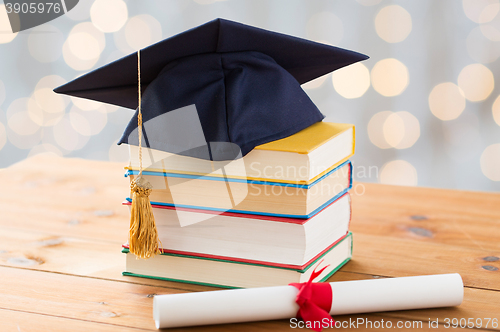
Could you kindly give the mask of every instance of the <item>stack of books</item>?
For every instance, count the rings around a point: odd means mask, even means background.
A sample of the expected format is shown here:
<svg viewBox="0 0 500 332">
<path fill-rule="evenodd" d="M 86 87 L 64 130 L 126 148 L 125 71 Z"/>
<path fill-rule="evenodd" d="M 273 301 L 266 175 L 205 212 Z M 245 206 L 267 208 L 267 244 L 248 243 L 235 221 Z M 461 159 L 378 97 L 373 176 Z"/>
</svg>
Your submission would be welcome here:
<svg viewBox="0 0 500 332">
<path fill-rule="evenodd" d="M 257 287 L 283 285 L 307 281 L 317 265 L 328 266 L 314 281 L 324 281 L 350 260 L 352 253 L 352 235 L 349 231 L 351 204 L 348 191 L 352 186 L 352 166 L 349 159 L 354 153 L 355 140 L 354 125 L 319 122 L 291 136 L 258 146 L 244 157 L 228 162 L 203 160 L 150 149 L 143 149 L 143 163 L 148 166 L 142 175 L 154 186 L 150 197 L 163 253 L 146 260 L 136 258 L 125 244 L 122 251 L 127 254 L 125 275 L 225 287 Z M 130 146 L 131 161 L 126 174 L 132 181 L 138 174 L 138 147 Z M 123 205 L 131 205 L 129 197 Z"/>
</svg>

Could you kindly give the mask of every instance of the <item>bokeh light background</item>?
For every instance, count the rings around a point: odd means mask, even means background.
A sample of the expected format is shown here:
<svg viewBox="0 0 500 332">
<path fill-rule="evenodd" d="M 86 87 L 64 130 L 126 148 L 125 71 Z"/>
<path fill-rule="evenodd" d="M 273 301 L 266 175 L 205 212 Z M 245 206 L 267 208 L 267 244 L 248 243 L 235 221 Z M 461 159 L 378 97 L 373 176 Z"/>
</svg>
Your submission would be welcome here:
<svg viewBox="0 0 500 332">
<path fill-rule="evenodd" d="M 354 123 L 357 130 L 357 150 L 354 158 L 355 178 L 362 181 L 486 191 L 500 191 L 500 0 L 348 0 L 342 1 L 320 0 L 174 0 L 162 1 L 108 0 L 81 0 L 76 7 L 65 15 L 39 27 L 15 34 L 11 34 L 4 5 L 0 5 L 0 167 L 5 167 L 38 153 L 48 152 L 63 156 L 127 162 L 128 150 L 115 144 L 134 111 L 98 103 L 54 94 L 52 89 L 80 75 L 153 43 L 216 18 L 220 17 L 365 53 L 370 59 L 309 82 L 302 86 L 326 116 L 328 121 Z"/>
</svg>

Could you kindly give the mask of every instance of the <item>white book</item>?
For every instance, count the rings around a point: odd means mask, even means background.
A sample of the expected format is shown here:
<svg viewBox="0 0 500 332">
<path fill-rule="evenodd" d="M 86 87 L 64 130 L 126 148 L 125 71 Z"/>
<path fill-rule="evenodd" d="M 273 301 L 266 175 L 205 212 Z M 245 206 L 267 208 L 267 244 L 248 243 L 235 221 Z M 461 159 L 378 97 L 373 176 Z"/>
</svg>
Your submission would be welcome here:
<svg viewBox="0 0 500 332">
<path fill-rule="evenodd" d="M 239 259 L 256 262 L 265 262 L 293 266 L 302 266 L 308 263 L 332 244 L 347 233 L 351 217 L 351 207 L 349 194 L 345 194 L 313 217 L 306 219 L 300 219 L 239 214 L 226 212 L 218 214 L 212 211 L 154 206 L 153 210 L 160 240 L 164 250 L 173 253 L 196 255 L 209 255 L 213 257 L 226 257 L 230 259 Z M 187 226 L 182 227 L 181 222 Z"/>
<path fill-rule="evenodd" d="M 200 257 L 167 253 L 147 259 L 136 259 L 133 254 L 127 252 L 126 269 L 123 275 L 207 285 L 219 287 L 238 288 L 244 288 L 286 285 L 290 283 L 300 283 L 308 281 L 314 269 L 329 266 L 313 281 L 321 282 L 327 279 L 341 267 L 350 260 L 352 253 L 352 234 L 350 233 L 331 246 L 328 250 L 305 266 L 287 267 L 270 264 L 260 264 L 251 262 L 237 261 L 221 258 Z"/>
</svg>

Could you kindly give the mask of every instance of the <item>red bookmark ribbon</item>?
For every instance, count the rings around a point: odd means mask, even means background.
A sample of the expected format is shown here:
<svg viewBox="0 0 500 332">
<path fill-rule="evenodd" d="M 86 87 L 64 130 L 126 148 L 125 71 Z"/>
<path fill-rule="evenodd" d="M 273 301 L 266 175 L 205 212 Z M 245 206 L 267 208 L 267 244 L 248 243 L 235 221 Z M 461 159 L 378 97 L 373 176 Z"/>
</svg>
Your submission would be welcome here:
<svg viewBox="0 0 500 332">
<path fill-rule="evenodd" d="M 329 265 L 324 267 L 318 271 L 316 271 L 317 268 L 322 262 L 315 268 L 307 282 L 303 283 L 292 283 L 288 285 L 296 287 L 299 291 L 296 298 L 296 303 L 300 306 L 296 317 L 301 319 L 315 331 L 322 331 L 323 319 L 327 319 L 329 326 L 331 326 L 331 321 L 332 319 L 329 313 L 331 307 L 333 295 L 331 287 L 329 283 L 313 283 L 312 281 L 322 273 Z"/>
</svg>

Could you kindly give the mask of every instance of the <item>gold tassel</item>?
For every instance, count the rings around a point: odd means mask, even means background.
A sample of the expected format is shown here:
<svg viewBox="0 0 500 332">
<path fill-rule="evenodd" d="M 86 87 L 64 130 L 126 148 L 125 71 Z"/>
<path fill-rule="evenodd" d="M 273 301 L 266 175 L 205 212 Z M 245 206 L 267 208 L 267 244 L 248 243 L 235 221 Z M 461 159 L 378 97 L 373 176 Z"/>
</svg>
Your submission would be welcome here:
<svg viewBox="0 0 500 332">
<path fill-rule="evenodd" d="M 129 250 L 139 258 L 146 259 L 161 253 L 159 245 L 159 239 L 151 204 L 150 205 L 149 196 L 152 190 L 152 185 L 140 176 L 132 181 L 131 186 L 131 195 L 132 199 L 130 228 L 129 237 Z"/>
<path fill-rule="evenodd" d="M 129 235 L 129 251 L 137 256 L 137 258 L 142 258 L 146 259 L 161 253 L 160 249 L 161 245 L 159 239 L 151 204 L 149 200 L 149 196 L 152 190 L 152 185 L 142 177 L 143 166 L 142 165 L 142 121 L 141 96 L 140 52 L 138 50 L 138 95 L 139 99 L 138 110 L 138 122 L 139 154 L 140 168 L 139 175 L 131 183 L 131 197 L 132 197 L 130 226 Z"/>
</svg>

